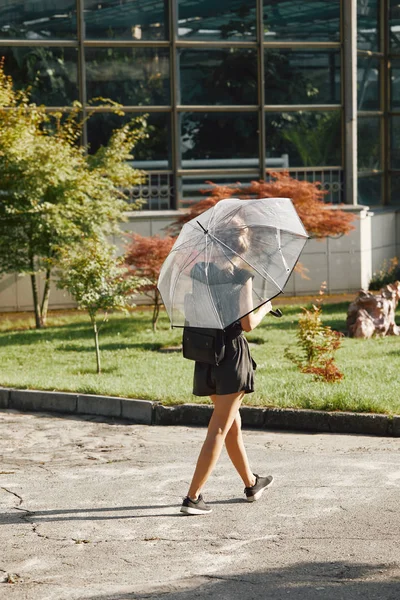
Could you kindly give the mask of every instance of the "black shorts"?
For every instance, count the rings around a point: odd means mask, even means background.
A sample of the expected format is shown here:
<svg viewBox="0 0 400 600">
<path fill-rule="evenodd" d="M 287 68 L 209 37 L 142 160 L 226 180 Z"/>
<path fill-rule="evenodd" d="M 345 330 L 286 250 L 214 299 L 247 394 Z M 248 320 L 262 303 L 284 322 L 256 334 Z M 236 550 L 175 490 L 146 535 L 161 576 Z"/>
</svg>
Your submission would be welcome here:
<svg viewBox="0 0 400 600">
<path fill-rule="evenodd" d="M 218 366 L 195 362 L 193 394 L 199 396 L 223 395 L 241 392 L 252 393 L 254 390 L 254 372 L 256 368 L 256 364 L 251 356 L 247 341 L 241 333 L 239 336 L 226 342 L 225 356 L 223 360 Z"/>
</svg>

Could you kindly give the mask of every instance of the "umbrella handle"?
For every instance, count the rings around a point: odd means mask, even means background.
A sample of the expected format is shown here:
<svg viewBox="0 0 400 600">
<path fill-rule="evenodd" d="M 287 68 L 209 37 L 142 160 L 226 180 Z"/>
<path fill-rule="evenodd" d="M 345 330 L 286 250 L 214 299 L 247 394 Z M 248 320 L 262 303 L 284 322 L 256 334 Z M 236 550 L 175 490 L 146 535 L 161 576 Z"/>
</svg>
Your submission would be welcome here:
<svg viewBox="0 0 400 600">
<path fill-rule="evenodd" d="M 272 315 L 279 318 L 282 317 L 282 313 L 280 309 L 279 308 L 274 310 L 269 311 L 271 315 Z"/>
</svg>

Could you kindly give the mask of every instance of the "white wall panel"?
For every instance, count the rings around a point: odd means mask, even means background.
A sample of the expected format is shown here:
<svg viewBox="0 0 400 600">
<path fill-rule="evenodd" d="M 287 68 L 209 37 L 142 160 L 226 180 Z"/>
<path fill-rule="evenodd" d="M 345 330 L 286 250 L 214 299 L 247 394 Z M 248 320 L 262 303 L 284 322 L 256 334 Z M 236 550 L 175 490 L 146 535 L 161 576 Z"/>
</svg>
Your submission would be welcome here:
<svg viewBox="0 0 400 600">
<path fill-rule="evenodd" d="M 291 277 L 285 290 L 286 295 L 312 295 L 318 292 L 323 281 L 327 282 L 328 292 L 356 292 L 362 287 L 367 286 L 373 270 L 379 269 L 383 261 L 396 255 L 400 257 L 400 211 L 388 210 L 369 211 L 364 207 L 356 213 L 355 230 L 346 236 L 331 237 L 321 241 L 313 239 L 308 241 L 300 259 L 301 264 L 305 268 L 308 279 L 295 272 Z M 29 277 L 19 277 L 15 275 L 7 275 L 0 279 L 0 311 L 19 310 L 32 310 L 32 295 Z M 139 211 L 129 213 L 129 220 L 121 225 L 123 232 L 134 232 L 144 235 L 166 235 L 165 228 L 177 217 L 174 211 Z M 64 292 L 56 289 L 53 284 L 50 304 L 51 308 L 69 308 L 75 306 L 74 300 Z M 121 252 L 126 240 L 122 237 L 114 240 Z M 39 282 L 41 290 L 43 284 Z"/>
</svg>

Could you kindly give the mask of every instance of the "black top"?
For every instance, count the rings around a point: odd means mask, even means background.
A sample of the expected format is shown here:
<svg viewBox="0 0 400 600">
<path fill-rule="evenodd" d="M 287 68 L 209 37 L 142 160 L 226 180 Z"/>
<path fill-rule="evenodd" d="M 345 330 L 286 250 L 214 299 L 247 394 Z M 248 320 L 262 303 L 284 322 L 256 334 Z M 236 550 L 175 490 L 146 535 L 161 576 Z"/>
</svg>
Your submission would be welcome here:
<svg viewBox="0 0 400 600">
<path fill-rule="evenodd" d="M 237 330 L 237 324 L 243 315 L 240 312 L 240 293 L 243 286 L 253 275 L 249 270 L 237 267 L 233 264 L 233 270 L 225 269 L 221 269 L 213 263 L 208 263 L 208 269 L 206 263 L 202 262 L 196 264 L 191 271 L 191 276 L 193 280 L 193 294 L 196 299 L 200 298 L 204 292 L 204 285 L 205 283 L 210 291 L 213 303 L 219 314 L 224 316 L 224 322 L 230 324 L 226 329 L 236 325 L 235 329 Z M 197 282 L 202 285 L 196 285 Z"/>
</svg>

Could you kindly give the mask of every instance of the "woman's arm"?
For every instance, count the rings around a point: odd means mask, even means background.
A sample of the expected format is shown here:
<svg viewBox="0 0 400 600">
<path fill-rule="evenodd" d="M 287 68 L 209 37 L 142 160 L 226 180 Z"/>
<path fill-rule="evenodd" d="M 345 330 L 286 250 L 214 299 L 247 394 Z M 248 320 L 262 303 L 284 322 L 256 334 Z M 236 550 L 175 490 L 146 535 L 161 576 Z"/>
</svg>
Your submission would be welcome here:
<svg viewBox="0 0 400 600">
<path fill-rule="evenodd" d="M 267 302 L 261 306 L 258 310 L 251 312 L 253 307 L 252 288 L 252 279 L 249 278 L 241 291 L 241 312 L 244 313 L 248 312 L 249 314 L 240 319 L 241 324 L 243 331 L 249 332 L 258 326 L 266 314 L 272 310 L 271 302 Z"/>
</svg>

